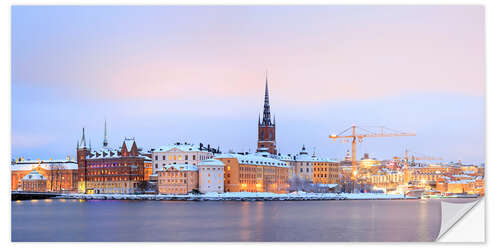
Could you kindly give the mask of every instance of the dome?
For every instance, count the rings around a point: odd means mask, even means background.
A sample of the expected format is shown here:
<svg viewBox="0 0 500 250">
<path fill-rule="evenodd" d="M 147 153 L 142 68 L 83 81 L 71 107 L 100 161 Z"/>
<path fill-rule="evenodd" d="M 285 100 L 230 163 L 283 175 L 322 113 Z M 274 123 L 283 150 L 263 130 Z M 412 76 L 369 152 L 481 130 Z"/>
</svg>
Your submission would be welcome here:
<svg viewBox="0 0 500 250">
<path fill-rule="evenodd" d="M 34 170 L 27 175 L 23 177 L 23 180 L 45 180 L 46 178 L 35 170 Z"/>
</svg>

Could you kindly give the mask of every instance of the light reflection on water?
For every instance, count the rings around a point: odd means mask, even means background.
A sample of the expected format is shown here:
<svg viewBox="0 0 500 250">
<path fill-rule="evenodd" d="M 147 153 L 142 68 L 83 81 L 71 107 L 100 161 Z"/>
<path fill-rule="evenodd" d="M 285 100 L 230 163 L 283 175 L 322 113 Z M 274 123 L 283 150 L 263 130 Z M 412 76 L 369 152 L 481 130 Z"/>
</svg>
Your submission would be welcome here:
<svg viewBox="0 0 500 250">
<path fill-rule="evenodd" d="M 190 201 L 80 201 L 68 202 L 63 199 L 56 202 L 36 202 L 30 201 L 12 202 L 12 241 L 19 241 L 432 241 L 438 235 L 441 217 L 439 200 L 341 201 L 279 201 L 257 202 L 221 201 L 194 202 Z"/>
</svg>

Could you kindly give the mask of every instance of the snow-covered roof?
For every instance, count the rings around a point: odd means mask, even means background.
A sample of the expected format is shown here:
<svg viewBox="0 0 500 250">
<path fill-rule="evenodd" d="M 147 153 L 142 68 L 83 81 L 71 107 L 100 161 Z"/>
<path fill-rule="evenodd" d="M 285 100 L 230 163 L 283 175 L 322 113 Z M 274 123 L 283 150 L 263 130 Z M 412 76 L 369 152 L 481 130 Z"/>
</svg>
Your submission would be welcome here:
<svg viewBox="0 0 500 250">
<path fill-rule="evenodd" d="M 460 174 L 458 175 L 452 175 L 452 177 L 457 178 L 473 178 L 473 177 L 469 175 Z"/>
<path fill-rule="evenodd" d="M 473 179 L 469 179 L 467 180 L 461 180 L 453 181 L 449 181 L 448 184 L 466 184 L 471 183 L 477 181 Z"/>
<path fill-rule="evenodd" d="M 65 162 L 59 161 L 49 161 L 47 164 L 47 161 L 41 161 L 41 163 L 35 162 L 30 161 L 30 162 L 23 161 L 18 163 L 11 164 L 11 171 L 24 171 L 31 170 L 39 166 L 44 169 L 46 170 L 50 170 L 54 168 L 59 167 L 62 169 L 67 170 L 74 170 L 78 169 L 78 166 L 76 162 L 70 161 Z"/>
<path fill-rule="evenodd" d="M 214 159 L 207 159 L 209 160 L 205 160 L 199 163 L 198 166 L 224 166 L 224 163 L 218 160 Z"/>
<path fill-rule="evenodd" d="M 334 188 L 335 187 L 339 185 L 337 184 L 315 184 L 318 185 L 320 187 Z"/>
<path fill-rule="evenodd" d="M 188 152 L 203 152 L 201 151 L 207 152 L 207 150 L 205 149 L 200 150 L 200 149 L 199 145 L 197 145 L 186 143 L 173 143 L 175 144 L 171 144 L 163 146 L 162 146 L 152 149 L 152 152 L 165 152 L 169 151 L 173 149 L 177 149 L 181 151 Z"/>
<path fill-rule="evenodd" d="M 172 167 L 179 171 L 198 171 L 198 170 L 197 166 L 190 164 L 170 164 L 163 167 L 165 170 L 160 170 L 163 171 L 164 171 L 168 169 Z"/>
<path fill-rule="evenodd" d="M 227 153 L 229 154 L 220 154 L 215 156 L 216 159 L 225 158 L 236 158 L 240 164 L 262 165 L 281 167 L 288 167 L 287 163 L 283 161 L 272 158 L 265 157 L 254 154 L 240 155 L 242 154 L 231 154 Z"/>
<path fill-rule="evenodd" d="M 46 178 L 35 170 L 34 170 L 27 175 L 22 178 L 24 180 L 45 180 Z"/>
<path fill-rule="evenodd" d="M 101 149 L 93 150 L 90 152 L 91 154 L 86 156 L 87 159 L 114 159 L 121 158 L 121 151 L 120 149 L 102 148 Z M 136 156 L 133 157 L 135 157 L 142 158 L 147 161 L 151 161 L 151 158 L 145 155 L 140 155 Z"/>
</svg>

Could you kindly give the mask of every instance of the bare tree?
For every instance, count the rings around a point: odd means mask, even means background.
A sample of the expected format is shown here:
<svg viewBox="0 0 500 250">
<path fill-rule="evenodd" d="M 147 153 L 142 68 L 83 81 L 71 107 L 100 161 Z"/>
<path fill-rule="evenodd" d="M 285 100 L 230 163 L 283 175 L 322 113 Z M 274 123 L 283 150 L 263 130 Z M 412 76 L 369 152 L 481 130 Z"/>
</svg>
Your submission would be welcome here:
<svg viewBox="0 0 500 250">
<path fill-rule="evenodd" d="M 54 192 L 60 192 L 62 188 L 63 182 L 64 166 L 60 163 L 56 163 L 58 164 L 50 164 L 48 170 L 49 170 L 48 179 L 48 180 L 50 187 L 49 191 Z"/>
</svg>

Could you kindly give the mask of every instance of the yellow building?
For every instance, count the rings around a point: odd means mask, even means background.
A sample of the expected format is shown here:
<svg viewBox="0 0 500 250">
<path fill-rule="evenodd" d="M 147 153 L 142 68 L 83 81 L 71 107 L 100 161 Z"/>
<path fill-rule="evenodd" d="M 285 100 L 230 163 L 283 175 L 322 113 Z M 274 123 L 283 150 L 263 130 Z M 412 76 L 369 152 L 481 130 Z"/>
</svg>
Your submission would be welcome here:
<svg viewBox="0 0 500 250">
<path fill-rule="evenodd" d="M 263 154 L 248 154 L 244 155 L 240 154 L 221 154 L 214 157 L 224 163 L 224 192 L 263 192 L 286 193 L 289 185 L 288 182 L 288 165 L 283 161 L 268 157 L 264 157 Z"/>
<path fill-rule="evenodd" d="M 329 184 L 340 183 L 340 167 L 339 163 L 333 161 L 325 158 L 325 159 L 321 158 L 317 158 L 312 162 L 313 166 L 313 183 L 318 184 Z"/>
<path fill-rule="evenodd" d="M 196 166 L 188 164 L 173 164 L 165 167 L 161 170 L 157 170 L 158 186 L 158 190 L 160 194 L 186 194 L 196 189 L 197 191 L 199 184 L 198 169 Z"/>
</svg>

